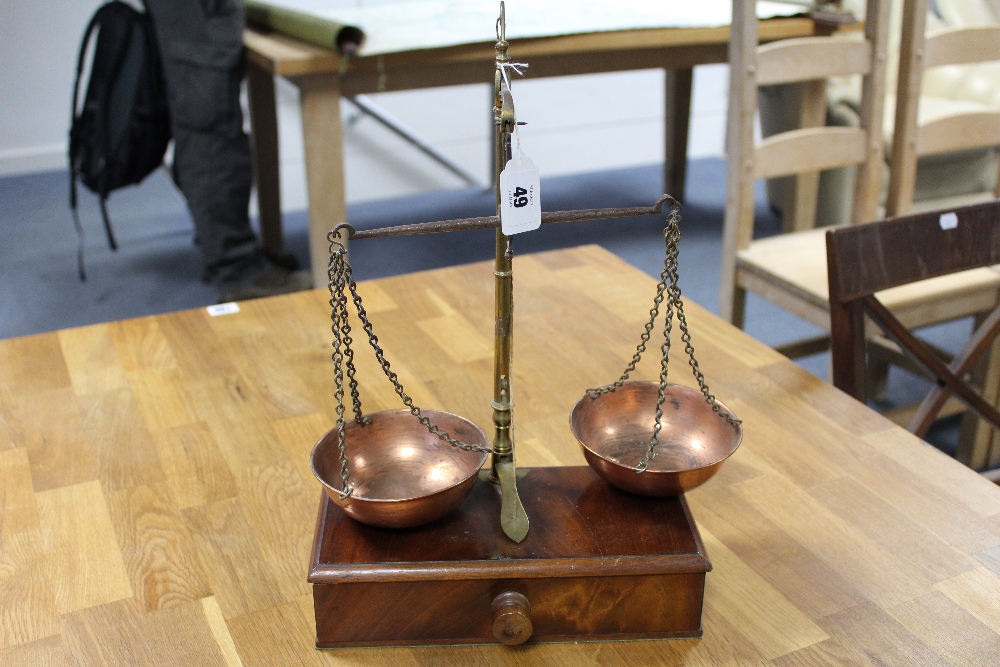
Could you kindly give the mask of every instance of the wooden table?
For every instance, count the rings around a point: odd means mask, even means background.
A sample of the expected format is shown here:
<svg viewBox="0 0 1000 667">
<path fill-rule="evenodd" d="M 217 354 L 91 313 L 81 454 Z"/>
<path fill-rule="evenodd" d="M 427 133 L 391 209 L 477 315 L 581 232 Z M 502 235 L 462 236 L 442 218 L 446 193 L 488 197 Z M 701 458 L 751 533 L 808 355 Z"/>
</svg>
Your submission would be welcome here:
<svg viewBox="0 0 1000 667">
<path fill-rule="evenodd" d="M 338 53 L 276 33 L 247 30 L 244 39 L 247 50 L 250 113 L 255 146 L 258 201 L 263 245 L 270 251 L 280 255 L 282 247 L 278 138 L 274 76 L 284 76 L 300 88 L 308 199 L 310 260 L 316 285 L 326 284 L 327 232 L 338 223 L 346 220 L 343 136 L 340 112 L 341 97 L 367 93 L 477 83 L 492 84 L 495 53 L 494 42 L 353 58 L 346 67 Z M 670 28 L 598 33 L 518 40 L 511 44 L 511 58 L 530 64 L 530 78 L 657 68 L 665 69 L 665 191 L 683 200 L 692 84 L 692 68 L 697 65 L 727 62 L 729 27 L 707 28 Z M 814 34 L 821 27 L 810 18 L 781 18 L 760 21 L 760 41 Z"/>
<path fill-rule="evenodd" d="M 316 651 L 307 566 L 321 489 L 309 470 L 310 447 L 335 419 L 327 294 L 316 291 L 242 303 L 240 313 L 215 317 L 198 310 L 84 327 L 0 342 L 0 664 L 160 665 L 429 664 L 988 665 L 1000 651 L 1000 489 L 696 305 L 687 304 L 695 349 L 711 388 L 744 419 L 745 441 L 716 477 L 687 496 L 714 567 L 707 577 L 703 639 L 637 642 Z M 515 422 L 520 466 L 579 464 L 584 462 L 567 426 L 567 413 L 586 387 L 614 380 L 631 356 L 653 295 L 654 281 L 595 245 L 515 258 Z M 487 426 L 490 422 L 493 266 L 483 263 L 361 283 L 361 294 L 390 361 L 418 405 L 451 410 Z M 393 391 L 359 341 L 359 380 L 369 410 L 398 407 Z M 675 357 L 674 379 L 692 382 L 682 357 Z M 640 377 L 654 378 L 657 364 L 642 363 Z"/>
</svg>

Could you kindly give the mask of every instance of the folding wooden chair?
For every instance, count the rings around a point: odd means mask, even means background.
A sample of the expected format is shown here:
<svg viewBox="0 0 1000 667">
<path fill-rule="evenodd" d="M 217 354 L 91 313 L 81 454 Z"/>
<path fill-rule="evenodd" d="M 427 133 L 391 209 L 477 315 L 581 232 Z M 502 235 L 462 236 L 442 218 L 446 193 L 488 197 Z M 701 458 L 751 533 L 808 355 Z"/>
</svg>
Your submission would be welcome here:
<svg viewBox="0 0 1000 667">
<path fill-rule="evenodd" d="M 1000 200 L 953 210 L 916 214 L 869 224 L 830 229 L 826 234 L 834 385 L 862 401 L 866 401 L 866 340 L 872 335 L 865 330 L 866 319 L 874 323 L 933 378 L 933 387 L 908 424 L 908 429 L 922 437 L 937 417 L 949 395 L 954 395 L 996 429 L 1000 429 L 1000 410 L 968 382 L 974 363 L 989 350 L 1000 329 L 1000 295 L 962 350 L 948 362 L 911 332 L 890 310 L 881 297 L 884 291 L 917 283 L 924 280 L 1000 263 Z M 985 464 L 992 468 L 1000 465 L 1000 451 L 993 451 Z"/>
</svg>

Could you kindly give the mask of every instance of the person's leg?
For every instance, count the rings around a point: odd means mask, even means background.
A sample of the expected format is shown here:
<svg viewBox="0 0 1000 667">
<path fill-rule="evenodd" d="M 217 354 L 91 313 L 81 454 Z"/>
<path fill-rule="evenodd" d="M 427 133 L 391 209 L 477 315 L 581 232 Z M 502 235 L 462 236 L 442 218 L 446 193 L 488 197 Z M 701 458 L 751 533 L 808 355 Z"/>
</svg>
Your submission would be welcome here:
<svg viewBox="0 0 1000 667">
<path fill-rule="evenodd" d="M 167 85 L 174 136 L 174 179 L 186 199 L 194 222 L 197 239 L 203 255 L 206 275 L 215 280 L 223 297 L 246 298 L 307 287 L 308 283 L 298 275 L 282 290 L 281 278 L 289 274 L 265 260 L 249 221 L 248 207 L 252 181 L 252 165 L 249 141 L 244 131 L 239 89 L 244 69 L 242 35 L 245 22 L 242 3 L 237 0 L 145 0 L 157 33 Z M 262 281 L 267 284 L 263 290 L 242 289 Z"/>
</svg>

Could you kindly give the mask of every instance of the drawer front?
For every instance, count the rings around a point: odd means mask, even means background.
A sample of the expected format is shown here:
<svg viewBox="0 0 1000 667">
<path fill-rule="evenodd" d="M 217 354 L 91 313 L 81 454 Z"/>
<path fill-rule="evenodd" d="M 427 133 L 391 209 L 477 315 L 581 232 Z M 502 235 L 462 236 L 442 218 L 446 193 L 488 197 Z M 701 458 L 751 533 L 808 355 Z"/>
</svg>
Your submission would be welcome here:
<svg viewBox="0 0 1000 667">
<path fill-rule="evenodd" d="M 705 573 L 629 576 L 572 577 L 508 580 L 461 580 L 400 582 L 313 584 L 318 647 L 369 646 L 469 643 L 573 641 L 646 638 L 701 637 L 701 618 Z"/>
</svg>

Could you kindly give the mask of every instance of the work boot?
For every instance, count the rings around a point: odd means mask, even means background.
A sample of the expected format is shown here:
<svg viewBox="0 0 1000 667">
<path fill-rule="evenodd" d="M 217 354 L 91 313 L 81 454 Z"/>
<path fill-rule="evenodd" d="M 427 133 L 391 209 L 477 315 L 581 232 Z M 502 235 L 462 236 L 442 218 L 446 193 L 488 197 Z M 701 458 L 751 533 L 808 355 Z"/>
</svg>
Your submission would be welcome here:
<svg viewBox="0 0 1000 667">
<path fill-rule="evenodd" d="M 246 282 L 223 286 L 219 286 L 219 303 L 254 299 L 310 289 L 312 288 L 312 278 L 310 272 L 304 270 L 292 271 L 272 263 L 268 262 L 265 270 L 254 278 Z"/>
<path fill-rule="evenodd" d="M 264 262 L 273 264 L 290 272 L 300 269 L 298 260 L 293 254 L 286 252 L 274 253 L 262 249 L 261 251 Z M 218 276 L 217 271 L 208 265 L 202 267 L 201 281 L 205 283 L 210 283 L 216 280 Z"/>
</svg>

